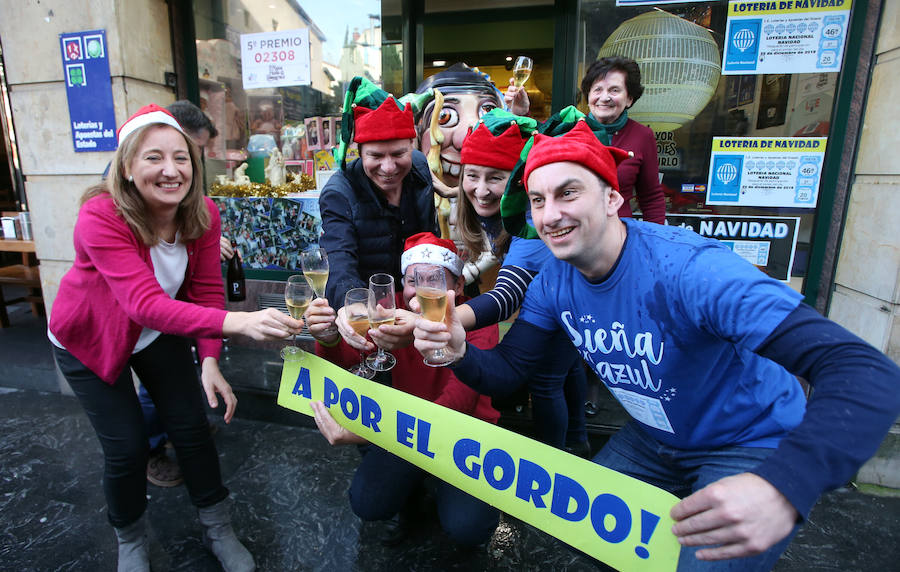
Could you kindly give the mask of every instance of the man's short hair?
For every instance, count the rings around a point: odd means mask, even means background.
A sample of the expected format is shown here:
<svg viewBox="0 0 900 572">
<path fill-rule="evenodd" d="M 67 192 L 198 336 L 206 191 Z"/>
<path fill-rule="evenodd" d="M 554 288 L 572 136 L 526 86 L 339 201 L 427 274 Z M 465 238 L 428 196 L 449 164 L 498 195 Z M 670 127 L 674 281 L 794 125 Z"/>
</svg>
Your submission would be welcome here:
<svg viewBox="0 0 900 572">
<path fill-rule="evenodd" d="M 218 132 L 215 126 L 207 115 L 198 107 L 188 100 L 179 100 L 166 107 L 187 132 L 196 133 L 202 130 L 208 131 L 210 139 L 216 137 Z"/>
</svg>

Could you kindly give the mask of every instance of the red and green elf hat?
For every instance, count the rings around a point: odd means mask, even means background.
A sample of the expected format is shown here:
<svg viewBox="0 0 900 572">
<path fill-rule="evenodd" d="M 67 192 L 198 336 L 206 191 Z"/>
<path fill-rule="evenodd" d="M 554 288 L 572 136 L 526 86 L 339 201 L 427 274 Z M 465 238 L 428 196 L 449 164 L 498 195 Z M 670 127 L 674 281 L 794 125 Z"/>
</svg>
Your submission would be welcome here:
<svg viewBox="0 0 900 572">
<path fill-rule="evenodd" d="M 353 77 L 345 95 L 342 116 L 340 140 L 335 156 L 336 161 L 341 169 L 345 168 L 346 151 L 351 142 L 361 143 L 399 139 L 412 139 L 416 137 L 413 114 L 434 95 L 430 92 L 419 96 L 406 96 L 398 101 L 390 94 L 363 77 Z"/>
<path fill-rule="evenodd" d="M 500 210 L 503 225 L 509 234 L 526 238 L 539 238 L 535 229 L 527 223 L 526 214 L 529 208 L 529 203 L 524 183 L 524 175 L 526 164 L 535 143 L 536 134 L 524 146 L 508 180 L 507 187 L 501 200 Z M 587 132 L 593 135 L 593 140 L 605 148 L 609 144 L 611 136 L 604 125 L 592 117 L 579 111 L 573 106 L 568 106 L 538 126 L 537 131 L 544 139 L 561 137 L 568 133 L 581 123 L 581 137 Z M 586 144 L 587 140 L 580 143 Z"/>
<path fill-rule="evenodd" d="M 482 117 L 474 128 L 470 129 L 463 143 L 461 151 L 461 163 L 465 165 L 479 165 L 511 172 L 519 160 L 521 151 L 537 127 L 537 123 L 534 119 L 518 116 L 500 109 L 494 109 Z"/>
</svg>

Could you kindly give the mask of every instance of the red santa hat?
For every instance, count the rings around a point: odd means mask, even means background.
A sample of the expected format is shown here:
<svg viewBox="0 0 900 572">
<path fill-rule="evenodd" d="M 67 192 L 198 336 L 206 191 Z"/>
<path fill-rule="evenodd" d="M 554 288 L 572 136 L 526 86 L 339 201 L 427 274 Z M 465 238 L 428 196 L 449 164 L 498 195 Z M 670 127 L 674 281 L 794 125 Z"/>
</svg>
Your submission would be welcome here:
<svg viewBox="0 0 900 572">
<path fill-rule="evenodd" d="M 357 143 L 403 139 L 412 139 L 416 137 L 415 125 L 411 106 L 407 103 L 402 111 L 393 96 L 389 96 L 374 110 L 358 105 L 353 106 L 354 122 L 354 135 L 353 140 Z"/>
<path fill-rule="evenodd" d="M 155 104 L 150 104 L 141 108 L 120 126 L 117 133 L 119 146 L 131 134 L 142 127 L 153 124 L 164 124 L 173 127 L 183 134 L 184 132 L 183 128 L 169 111 Z"/>
<path fill-rule="evenodd" d="M 554 137 L 538 134 L 527 157 L 522 180 L 527 191 L 527 182 L 531 172 L 540 167 L 551 163 L 566 162 L 578 163 L 595 173 L 603 179 L 615 190 L 620 190 L 617 174 L 617 165 L 634 154 L 618 148 L 603 145 L 584 120 L 579 120 L 577 125 L 562 136 Z"/>
<path fill-rule="evenodd" d="M 461 163 L 465 165 L 478 165 L 507 171 L 511 171 L 518 161 L 521 152 L 527 140 L 522 138 L 520 129 L 517 123 L 511 122 L 510 126 L 502 133 L 495 137 L 483 122 L 475 130 L 468 133 L 463 143 L 461 154 Z"/>
<path fill-rule="evenodd" d="M 440 266 L 448 269 L 457 277 L 461 275 L 464 265 L 463 261 L 459 258 L 457 248 L 452 240 L 439 238 L 429 232 L 421 232 L 407 238 L 401 260 L 401 273 L 405 274 L 408 265 L 422 263 Z"/>
</svg>

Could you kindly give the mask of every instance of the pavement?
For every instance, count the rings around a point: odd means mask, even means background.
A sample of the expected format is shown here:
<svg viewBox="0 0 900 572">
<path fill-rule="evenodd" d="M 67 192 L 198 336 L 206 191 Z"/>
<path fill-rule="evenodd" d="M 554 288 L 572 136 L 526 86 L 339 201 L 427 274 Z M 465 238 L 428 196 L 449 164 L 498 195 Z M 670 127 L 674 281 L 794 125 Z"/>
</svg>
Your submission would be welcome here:
<svg viewBox="0 0 900 572">
<path fill-rule="evenodd" d="M 531 526 L 506 517 L 489 545 L 465 550 L 446 538 L 433 518 L 417 527 L 409 538 L 393 548 L 380 545 L 381 524 L 360 522 L 349 509 L 346 492 L 359 456 L 352 447 L 333 448 L 306 422 L 290 412 L 274 415 L 274 393 L 258 388 L 244 390 L 236 419 L 226 427 L 219 412 L 209 411 L 209 418 L 219 429 L 214 436 L 224 479 L 235 501 L 233 525 L 263 571 L 310 570 L 525 570 L 608 570 L 605 566 Z M 103 461 L 99 443 L 77 399 L 60 393 L 42 318 L 32 316 L 25 304 L 9 306 L 12 326 L 0 332 L 0 571 L 115 570 L 117 542 L 106 520 L 101 482 Z M 775 571 L 900 571 L 900 498 L 868 495 L 850 486 L 825 494 L 798 535 L 776 566 Z M 154 571 L 219 571 L 218 563 L 201 545 L 199 523 L 183 486 L 166 489 L 148 485 L 151 556 Z M 246 362 L 248 358 L 233 354 L 230 360 Z"/>
</svg>

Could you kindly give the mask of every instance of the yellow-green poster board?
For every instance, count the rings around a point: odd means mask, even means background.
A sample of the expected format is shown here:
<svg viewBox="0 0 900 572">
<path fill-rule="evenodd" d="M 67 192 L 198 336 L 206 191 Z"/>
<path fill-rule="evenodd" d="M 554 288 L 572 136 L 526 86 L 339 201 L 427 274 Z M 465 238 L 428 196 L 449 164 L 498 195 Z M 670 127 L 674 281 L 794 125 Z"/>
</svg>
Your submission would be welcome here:
<svg viewBox="0 0 900 572">
<path fill-rule="evenodd" d="M 353 375 L 323 359 L 308 354 L 299 361 L 284 363 L 277 404 L 312 417 L 311 400 L 323 401 L 340 425 L 508 514 L 530 524 L 619 570 L 674 571 L 677 567 L 680 546 L 671 531 L 673 523 L 668 511 L 680 500 L 666 491 L 512 432 L 405 393 Z"/>
</svg>

